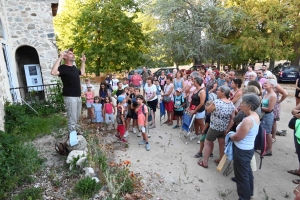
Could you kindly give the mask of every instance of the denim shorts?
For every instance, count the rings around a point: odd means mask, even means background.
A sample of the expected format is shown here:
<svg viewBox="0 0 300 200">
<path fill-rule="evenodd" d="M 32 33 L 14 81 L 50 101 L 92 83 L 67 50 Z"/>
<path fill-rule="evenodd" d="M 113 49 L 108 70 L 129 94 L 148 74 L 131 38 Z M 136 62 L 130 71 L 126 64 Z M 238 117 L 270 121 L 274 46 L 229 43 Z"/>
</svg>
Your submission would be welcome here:
<svg viewBox="0 0 300 200">
<path fill-rule="evenodd" d="M 263 118 L 261 122 L 262 128 L 264 128 L 265 129 L 267 134 L 271 134 L 272 130 L 272 128 L 274 121 L 274 113 L 272 112 L 268 113 L 266 113 L 263 117 Z"/>
<path fill-rule="evenodd" d="M 205 110 L 201 112 L 198 112 L 194 113 L 196 114 L 195 118 L 198 119 L 203 119 L 205 116 Z"/>
</svg>

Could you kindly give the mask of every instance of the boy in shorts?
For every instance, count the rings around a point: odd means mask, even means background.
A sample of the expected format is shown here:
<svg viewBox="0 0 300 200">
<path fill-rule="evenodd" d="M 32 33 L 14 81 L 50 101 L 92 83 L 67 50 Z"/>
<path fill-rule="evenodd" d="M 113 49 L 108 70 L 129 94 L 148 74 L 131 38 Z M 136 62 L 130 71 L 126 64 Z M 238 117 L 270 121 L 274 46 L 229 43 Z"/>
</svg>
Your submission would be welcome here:
<svg viewBox="0 0 300 200">
<path fill-rule="evenodd" d="M 117 130 L 119 134 L 120 135 L 114 135 L 120 139 L 120 141 L 125 143 L 128 142 L 124 139 L 125 129 L 126 131 L 125 122 L 125 112 L 124 105 L 126 100 L 125 99 L 123 96 L 119 96 L 117 100 L 118 100 L 117 110 L 117 114 L 116 119 L 118 126 L 117 125 Z"/>
<path fill-rule="evenodd" d="M 148 136 L 146 132 L 146 131 L 148 124 L 148 110 L 147 106 L 143 103 L 144 101 L 144 97 L 141 95 L 139 95 L 136 97 L 137 101 L 138 105 L 139 105 L 136 109 L 137 114 L 138 118 L 138 123 L 139 129 L 142 133 L 143 139 L 139 144 L 140 145 L 146 145 L 146 150 L 149 151 L 150 149 L 150 145 L 148 142 Z"/>
<path fill-rule="evenodd" d="M 174 129 L 181 127 L 179 125 L 179 121 L 182 122 L 182 118 L 185 104 L 185 100 L 182 95 L 182 90 L 181 88 L 177 88 L 176 91 L 176 96 L 174 96 L 174 115 L 177 120 L 177 125 L 176 125 L 172 128 Z"/>
<path fill-rule="evenodd" d="M 203 130 L 202 135 L 199 141 L 198 140 L 198 145 L 200 142 L 200 151 L 193 157 L 198 158 L 203 157 L 203 153 L 202 152 L 204 147 L 204 143 L 208 129 L 209 129 L 210 122 L 210 118 L 211 114 L 209 112 L 207 115 L 206 113 L 205 122 L 205 126 Z M 205 107 L 206 108 L 208 108 L 213 102 L 214 101 L 210 100 L 206 102 Z M 213 157 L 213 155 L 211 152 L 210 157 Z M 212 146 L 212 152 L 214 147 L 215 146 Z"/>
</svg>

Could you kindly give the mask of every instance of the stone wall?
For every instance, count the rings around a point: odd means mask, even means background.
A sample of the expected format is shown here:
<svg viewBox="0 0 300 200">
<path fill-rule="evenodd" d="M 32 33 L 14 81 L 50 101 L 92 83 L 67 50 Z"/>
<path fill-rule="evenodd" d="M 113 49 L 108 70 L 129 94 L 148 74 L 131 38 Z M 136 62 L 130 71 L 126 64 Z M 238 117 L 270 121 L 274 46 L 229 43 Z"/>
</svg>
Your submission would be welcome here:
<svg viewBox="0 0 300 200">
<path fill-rule="evenodd" d="M 30 46 L 36 49 L 38 56 L 42 74 L 43 82 L 45 84 L 50 84 L 53 77 L 50 73 L 52 66 L 57 58 L 57 49 L 55 45 L 55 36 L 54 32 L 52 11 L 51 4 L 54 3 L 58 3 L 59 0 L 0 0 L 0 18 L 4 26 L 4 31 L 6 36 L 5 41 L 7 45 L 7 49 L 9 56 L 10 69 L 13 73 L 11 75 L 13 80 L 13 87 L 17 87 L 21 84 L 17 77 L 18 69 L 18 65 L 16 62 L 16 50 L 22 46 Z M 8 88 L 10 88 L 5 64 L 1 49 L 0 56 L 0 130 L 4 130 L 4 102 L 11 99 L 11 95 Z M 1 38 L 0 39 L 0 45 L 2 45 Z M 30 63 L 34 65 L 39 63 Z"/>
<path fill-rule="evenodd" d="M 55 44 L 55 36 L 54 32 L 52 11 L 51 7 L 51 3 L 57 3 L 58 0 L 35 1 L 25 0 L 9 0 L 5 2 L 4 7 L 6 11 L 10 40 L 12 44 L 13 59 L 15 60 L 15 52 L 17 48 L 24 45 L 28 45 L 35 48 L 37 50 L 39 58 L 44 84 L 48 84 L 53 77 L 50 75 L 51 68 L 57 58 L 57 50 Z"/>
</svg>

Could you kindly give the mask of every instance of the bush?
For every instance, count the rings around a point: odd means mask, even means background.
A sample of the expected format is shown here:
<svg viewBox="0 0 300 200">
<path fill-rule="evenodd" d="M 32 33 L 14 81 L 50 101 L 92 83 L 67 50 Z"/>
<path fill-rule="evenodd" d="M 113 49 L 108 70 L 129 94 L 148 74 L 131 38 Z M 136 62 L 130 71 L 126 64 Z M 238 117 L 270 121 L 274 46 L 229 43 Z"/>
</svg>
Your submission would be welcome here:
<svg viewBox="0 0 300 200">
<path fill-rule="evenodd" d="M 43 199 L 42 195 L 43 189 L 39 188 L 37 188 L 31 187 L 33 188 L 28 188 L 23 190 L 20 194 L 13 198 L 15 200 L 41 200 Z"/>
<path fill-rule="evenodd" d="M 85 199 L 90 198 L 98 191 L 101 189 L 101 188 L 100 184 L 96 183 L 96 181 L 89 177 L 85 177 L 84 179 L 79 180 L 75 186 L 75 191 L 80 197 Z"/>
<path fill-rule="evenodd" d="M 43 159 L 39 158 L 39 154 L 32 144 L 24 144 L 20 138 L 16 136 L 9 134 L 3 133 L 5 132 L 0 131 L 0 180 L 1 184 L 0 193 L 0 199 L 7 197 L 8 193 L 13 190 L 16 186 L 21 185 L 25 183 L 31 182 L 33 178 L 30 176 L 40 170 L 42 166 Z"/>
</svg>

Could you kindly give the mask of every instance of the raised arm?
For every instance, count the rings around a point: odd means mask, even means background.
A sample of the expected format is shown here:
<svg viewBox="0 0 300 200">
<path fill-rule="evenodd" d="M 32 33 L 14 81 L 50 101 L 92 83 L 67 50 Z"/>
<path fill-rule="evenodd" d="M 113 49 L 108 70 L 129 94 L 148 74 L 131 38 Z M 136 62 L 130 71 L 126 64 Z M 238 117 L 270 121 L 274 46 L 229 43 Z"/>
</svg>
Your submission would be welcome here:
<svg viewBox="0 0 300 200">
<path fill-rule="evenodd" d="M 81 62 L 81 67 L 80 72 L 81 70 L 81 75 L 84 75 L 85 73 L 85 66 L 86 58 L 84 54 L 85 53 L 82 53 L 82 57 L 80 58 Z"/>
<path fill-rule="evenodd" d="M 59 67 L 62 60 L 66 54 L 66 53 L 67 52 L 63 51 L 61 52 L 59 57 L 53 66 L 51 71 L 51 75 L 56 76 L 60 75 L 60 71 L 59 73 L 58 68 Z"/>
</svg>

